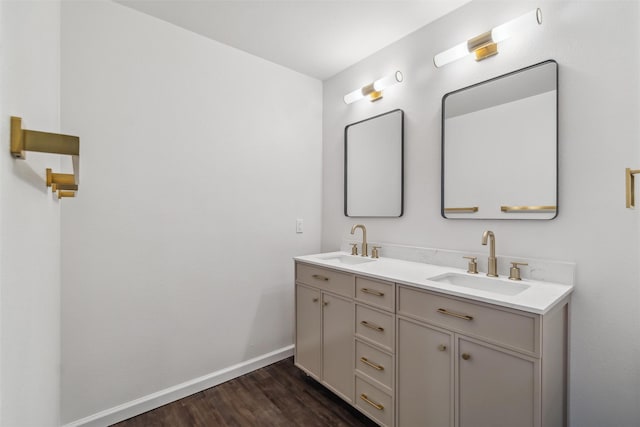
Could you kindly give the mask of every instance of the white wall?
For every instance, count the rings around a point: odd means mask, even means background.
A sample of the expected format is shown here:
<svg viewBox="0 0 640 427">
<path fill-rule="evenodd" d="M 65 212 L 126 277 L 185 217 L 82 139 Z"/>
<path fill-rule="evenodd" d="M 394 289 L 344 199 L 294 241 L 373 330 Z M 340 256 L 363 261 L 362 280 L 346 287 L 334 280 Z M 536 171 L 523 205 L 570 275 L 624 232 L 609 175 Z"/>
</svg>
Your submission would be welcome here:
<svg viewBox="0 0 640 427">
<path fill-rule="evenodd" d="M 640 425 L 640 306 L 637 228 L 639 212 L 624 209 L 624 168 L 639 166 L 639 43 L 637 2 L 481 2 L 475 1 L 334 76 L 324 84 L 323 154 L 323 251 L 337 250 L 342 239 L 349 237 L 350 226 L 361 221 L 367 225 L 370 240 L 438 248 L 479 251 L 482 231 L 490 229 L 496 233 L 498 254 L 577 262 L 576 290 L 573 298 L 570 344 L 570 414 L 572 427 Z M 559 217 L 551 221 L 444 220 L 440 216 L 440 136 L 441 100 L 444 93 L 548 59 L 555 59 L 559 65 Z M 396 108 L 405 110 L 405 215 L 398 219 L 347 218 L 343 216 L 343 130 L 345 125 Z M 431 63 L 433 55 L 464 40 L 541 5 L 544 25 L 530 33 L 504 43 L 499 55 L 476 64 L 471 57 L 436 70 Z M 406 81 L 386 91 L 383 100 L 375 103 L 361 102 L 346 106 L 341 96 L 396 69 L 402 70 Z"/>
<path fill-rule="evenodd" d="M 62 122 L 66 131 L 82 136 L 80 190 L 77 199 L 64 202 L 62 219 L 63 289 L 62 296 L 63 422 L 72 421 L 293 344 L 293 256 L 320 251 L 322 147 L 322 86 L 321 82 L 111 2 L 63 2 L 62 15 Z M 305 219 L 305 233 L 295 234 L 295 218 Z"/>
<path fill-rule="evenodd" d="M 24 128 L 54 132 L 59 132 L 60 72 L 60 5 L 58 1 L 1 1 L 0 6 L 0 261 L 0 382 L 0 426 L 59 426 L 60 381 L 60 204 L 45 187 L 45 168 L 50 167 L 57 171 L 60 164 L 58 156 L 28 153 L 27 160 L 13 160 L 9 154 L 10 115 L 22 117 Z"/>
</svg>

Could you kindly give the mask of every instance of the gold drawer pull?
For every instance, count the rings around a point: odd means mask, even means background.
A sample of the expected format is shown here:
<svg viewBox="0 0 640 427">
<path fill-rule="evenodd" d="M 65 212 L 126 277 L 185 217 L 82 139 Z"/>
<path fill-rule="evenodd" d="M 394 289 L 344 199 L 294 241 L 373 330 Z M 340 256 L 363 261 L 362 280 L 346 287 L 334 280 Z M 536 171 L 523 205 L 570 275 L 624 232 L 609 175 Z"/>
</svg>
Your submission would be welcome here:
<svg viewBox="0 0 640 427">
<path fill-rule="evenodd" d="M 376 331 L 383 332 L 384 330 L 384 328 L 374 324 L 370 323 L 366 321 L 361 321 L 360 324 L 371 329 L 378 330 Z"/>
<path fill-rule="evenodd" d="M 361 288 L 361 292 L 377 296 L 382 297 L 385 295 L 384 293 L 366 288 Z"/>
<path fill-rule="evenodd" d="M 473 321 L 473 317 L 471 316 L 466 315 L 448 311 L 448 310 L 442 308 L 436 309 L 439 313 L 455 317 L 469 321 Z"/>
<path fill-rule="evenodd" d="M 312 278 L 319 280 L 325 281 L 329 281 L 329 279 L 328 277 L 316 274 L 315 274 L 311 276 L 314 277 Z"/>
<path fill-rule="evenodd" d="M 313 298 L 313 300 L 312 300 L 314 303 L 319 301 L 319 298 L 315 297 L 317 298 Z"/>
<path fill-rule="evenodd" d="M 443 344 L 439 344 L 441 345 L 438 345 L 438 350 L 441 351 L 445 351 L 447 350 L 447 346 Z"/>
<path fill-rule="evenodd" d="M 384 370 L 384 367 L 371 362 L 366 358 L 361 356 L 360 361 L 369 366 L 375 369 L 380 371 Z"/>
<path fill-rule="evenodd" d="M 465 360 L 469 360 L 471 359 L 471 355 L 468 353 L 463 353 L 461 357 L 463 357 L 461 358 Z"/>
<path fill-rule="evenodd" d="M 363 400 L 375 408 L 379 410 L 383 410 L 384 408 L 384 406 L 378 403 L 372 401 L 368 398 L 366 394 L 362 393 L 360 397 Z"/>
</svg>

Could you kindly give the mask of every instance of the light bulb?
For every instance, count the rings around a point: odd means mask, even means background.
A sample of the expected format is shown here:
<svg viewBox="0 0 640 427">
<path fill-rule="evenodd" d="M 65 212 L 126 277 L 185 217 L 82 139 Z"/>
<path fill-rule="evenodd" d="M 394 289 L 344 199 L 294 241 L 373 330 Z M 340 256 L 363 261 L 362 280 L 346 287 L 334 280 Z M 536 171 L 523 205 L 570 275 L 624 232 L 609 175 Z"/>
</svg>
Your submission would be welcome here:
<svg viewBox="0 0 640 427">
<path fill-rule="evenodd" d="M 358 89 L 344 96 L 343 100 L 344 100 L 345 104 L 350 104 L 364 98 L 365 95 L 362 93 L 362 89 Z"/>
<path fill-rule="evenodd" d="M 436 67 L 440 67 L 463 57 L 469 54 L 468 46 L 466 41 L 434 56 L 433 60 Z"/>
</svg>

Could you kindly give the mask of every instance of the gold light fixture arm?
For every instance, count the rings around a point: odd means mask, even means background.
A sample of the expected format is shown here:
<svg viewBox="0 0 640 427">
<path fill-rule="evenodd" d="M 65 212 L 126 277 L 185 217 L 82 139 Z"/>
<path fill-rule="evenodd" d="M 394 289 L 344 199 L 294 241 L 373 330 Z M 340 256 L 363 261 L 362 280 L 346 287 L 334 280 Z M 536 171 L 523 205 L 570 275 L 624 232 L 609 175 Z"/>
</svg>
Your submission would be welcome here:
<svg viewBox="0 0 640 427">
<path fill-rule="evenodd" d="M 640 170 L 635 170 L 628 168 L 625 169 L 626 193 L 626 208 L 635 208 L 635 174 L 640 173 Z"/>
<path fill-rule="evenodd" d="M 53 173 L 51 169 L 47 167 L 46 174 L 46 186 L 51 187 L 53 192 L 58 191 L 58 198 L 75 196 L 74 191 L 78 191 L 79 159 L 79 137 L 67 135 L 22 129 L 22 118 L 11 116 L 11 139 L 10 144 L 11 155 L 17 159 L 25 159 L 27 151 L 66 155 L 72 156 L 73 169 L 74 173 L 70 174 Z"/>
</svg>

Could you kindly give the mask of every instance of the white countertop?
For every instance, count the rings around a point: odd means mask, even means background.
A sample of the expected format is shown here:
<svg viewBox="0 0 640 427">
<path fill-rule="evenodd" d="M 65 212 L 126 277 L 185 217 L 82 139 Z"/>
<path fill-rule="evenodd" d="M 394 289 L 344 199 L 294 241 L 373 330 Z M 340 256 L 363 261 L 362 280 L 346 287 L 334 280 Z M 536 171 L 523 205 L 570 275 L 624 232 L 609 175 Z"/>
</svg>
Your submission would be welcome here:
<svg viewBox="0 0 640 427">
<path fill-rule="evenodd" d="M 344 252 L 334 252 L 294 257 L 296 261 L 369 277 L 393 282 L 455 296 L 462 297 L 538 314 L 545 314 L 556 304 L 573 291 L 572 285 L 522 279 L 519 283 L 529 285 L 527 289 L 515 295 L 505 295 L 487 291 L 429 280 L 427 279 L 447 273 L 469 274 L 463 269 L 381 257 L 366 263 L 351 265 L 342 263 L 331 257 L 343 255 L 351 256 Z M 493 278 L 509 284 L 515 283 L 506 277 Z M 481 272 L 477 276 L 486 276 Z"/>
</svg>

